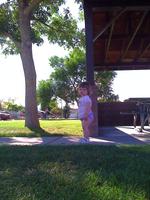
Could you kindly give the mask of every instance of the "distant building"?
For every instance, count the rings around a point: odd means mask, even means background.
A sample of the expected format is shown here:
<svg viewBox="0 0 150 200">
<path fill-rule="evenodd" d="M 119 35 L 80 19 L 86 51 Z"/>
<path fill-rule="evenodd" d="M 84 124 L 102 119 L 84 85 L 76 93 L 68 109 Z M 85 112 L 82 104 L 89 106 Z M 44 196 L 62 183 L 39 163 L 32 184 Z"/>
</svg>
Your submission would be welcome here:
<svg viewBox="0 0 150 200">
<path fill-rule="evenodd" d="M 150 103 L 150 97 L 143 97 L 139 98 L 130 98 L 123 101 L 126 102 L 141 102 L 145 103 L 147 103 L 145 102 Z"/>
</svg>

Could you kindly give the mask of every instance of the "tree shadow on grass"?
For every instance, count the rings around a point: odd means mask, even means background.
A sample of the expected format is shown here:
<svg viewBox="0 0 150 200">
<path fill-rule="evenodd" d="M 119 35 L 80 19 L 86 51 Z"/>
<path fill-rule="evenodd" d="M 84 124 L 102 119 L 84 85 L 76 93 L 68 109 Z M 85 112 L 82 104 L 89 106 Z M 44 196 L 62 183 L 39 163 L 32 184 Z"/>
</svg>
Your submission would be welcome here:
<svg viewBox="0 0 150 200">
<path fill-rule="evenodd" d="M 0 194 L 3 200 L 7 199 L 8 200 L 12 198 L 11 194 L 16 195 L 19 190 L 20 198 L 25 197 L 30 193 L 30 199 L 34 198 L 38 200 L 52 199 L 63 200 L 61 199 L 69 200 L 67 199 L 76 200 L 96 200 L 100 199 L 105 200 L 119 199 L 126 200 L 134 199 L 139 200 L 146 200 L 150 199 L 150 176 L 149 178 L 150 170 L 150 148 L 147 146 L 116 146 L 81 145 L 77 146 L 44 146 L 40 147 L 35 146 L 31 147 L 0 147 L 0 176 L 1 180 L 0 187 L 4 193 Z M 10 188 L 14 189 L 9 193 Z M 7 184 L 3 184 L 6 180 Z"/>
<path fill-rule="evenodd" d="M 48 137 L 57 136 L 62 136 L 66 135 L 62 133 L 63 134 L 59 133 L 51 133 L 42 128 L 30 128 L 31 132 L 32 130 L 31 136 L 39 137 L 43 137 L 50 136 Z"/>
</svg>

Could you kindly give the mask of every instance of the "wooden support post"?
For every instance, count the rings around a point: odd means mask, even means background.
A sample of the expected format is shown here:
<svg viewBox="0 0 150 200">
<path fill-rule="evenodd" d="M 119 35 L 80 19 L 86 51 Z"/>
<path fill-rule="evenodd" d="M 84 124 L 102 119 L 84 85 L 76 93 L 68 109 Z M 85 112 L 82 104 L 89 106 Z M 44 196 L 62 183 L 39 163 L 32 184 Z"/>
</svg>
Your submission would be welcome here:
<svg viewBox="0 0 150 200">
<path fill-rule="evenodd" d="M 86 1 L 85 0 L 84 4 L 85 26 L 86 44 L 86 63 L 87 81 L 90 83 L 92 92 L 91 96 L 92 102 L 93 107 L 92 108 L 94 115 L 94 120 L 92 124 L 91 123 L 90 132 L 90 136 L 97 136 L 98 134 L 98 113 L 97 94 L 97 90 L 95 85 L 94 76 L 94 59 L 93 52 L 94 54 L 93 43 L 93 31 L 92 8 L 91 4 Z"/>
<path fill-rule="evenodd" d="M 98 110 L 97 95 L 97 89 L 96 85 L 92 85 L 91 88 L 92 93 L 90 97 L 91 97 L 92 101 L 92 110 L 94 114 L 94 120 L 90 127 L 90 136 L 98 136 L 99 134 L 98 119 Z"/>
</svg>

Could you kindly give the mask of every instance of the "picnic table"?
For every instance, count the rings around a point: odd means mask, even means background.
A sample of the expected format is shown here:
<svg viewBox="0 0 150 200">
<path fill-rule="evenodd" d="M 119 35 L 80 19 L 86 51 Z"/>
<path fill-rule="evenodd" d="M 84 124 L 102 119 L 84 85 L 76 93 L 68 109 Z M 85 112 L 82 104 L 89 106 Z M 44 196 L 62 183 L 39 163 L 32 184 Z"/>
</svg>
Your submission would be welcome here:
<svg viewBox="0 0 150 200">
<path fill-rule="evenodd" d="M 137 125 L 137 119 L 139 115 L 140 121 L 140 127 L 139 131 L 142 132 L 147 122 L 149 126 L 150 124 L 150 102 L 137 102 L 136 105 L 137 105 L 137 109 L 132 111 L 133 112 L 120 112 L 120 114 L 129 114 L 133 115 L 133 125 L 135 129 Z"/>
<path fill-rule="evenodd" d="M 140 132 L 142 132 L 147 121 L 148 125 L 150 124 L 150 103 L 144 102 L 139 102 L 137 103 L 138 111 L 135 112 L 134 117 L 134 127 L 136 128 L 137 117 L 139 114 L 140 118 L 140 127 L 141 125 L 140 129 Z"/>
</svg>

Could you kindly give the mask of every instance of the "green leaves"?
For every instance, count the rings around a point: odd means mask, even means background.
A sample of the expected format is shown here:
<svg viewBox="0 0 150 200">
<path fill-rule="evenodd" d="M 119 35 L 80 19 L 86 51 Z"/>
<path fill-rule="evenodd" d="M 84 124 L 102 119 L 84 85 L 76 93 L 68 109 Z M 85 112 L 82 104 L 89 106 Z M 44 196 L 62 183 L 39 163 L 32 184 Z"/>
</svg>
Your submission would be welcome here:
<svg viewBox="0 0 150 200">
<path fill-rule="evenodd" d="M 63 9 L 65 11 L 60 13 L 59 10 L 60 6 L 66 1 L 60 0 L 51 1 L 51 3 L 47 0 L 40 3 L 36 3 L 31 11 L 30 19 L 31 37 L 32 43 L 39 45 L 43 43 L 43 39 L 42 38 L 45 34 L 48 38 L 51 43 L 57 43 L 61 46 L 65 46 L 67 48 L 72 48 L 78 45 L 80 41 L 79 37 L 80 33 L 78 29 L 76 20 L 72 17 L 68 8 Z M 21 43 L 20 31 L 19 22 L 19 11 L 18 2 L 14 1 L 9 1 L 6 3 L 0 5 L 0 35 L 1 39 L 0 41 L 3 47 L 6 47 L 5 53 L 15 53 L 15 51 L 20 45 L 16 43 Z M 5 38 L 9 38 L 12 42 L 8 43 Z M 17 48 L 14 48 L 11 44 L 14 43 Z M 28 7 L 34 2 L 30 1 Z M 17 49 L 16 53 L 20 52 Z M 13 49 L 12 51 L 9 49 Z"/>
<path fill-rule="evenodd" d="M 85 51 L 79 48 L 74 48 L 74 50 L 70 52 L 69 56 L 67 56 L 64 58 L 59 57 L 55 56 L 49 59 L 51 67 L 55 70 L 54 71 L 50 76 L 54 82 L 55 90 L 54 88 L 55 94 L 55 95 L 61 98 L 65 101 L 67 102 L 67 99 L 69 99 L 73 102 L 76 101 L 77 103 L 78 94 L 77 96 L 77 91 L 76 89 L 80 82 L 85 80 L 86 74 L 85 53 Z M 110 71 L 105 71 L 103 72 L 96 72 L 95 75 L 95 81 L 97 85 L 98 89 L 98 99 L 101 101 L 117 101 L 118 99 L 118 95 L 113 94 L 112 84 L 114 79 L 116 75 L 116 72 Z"/>
<path fill-rule="evenodd" d="M 39 82 L 37 92 L 37 97 L 38 101 L 41 105 L 41 107 L 44 111 L 45 109 L 45 108 L 49 107 L 49 103 L 53 95 L 54 94 L 52 81 L 48 79 L 49 80 L 43 80 Z"/>
<path fill-rule="evenodd" d="M 113 94 L 113 90 L 112 87 L 113 81 L 116 75 L 116 72 L 112 71 L 103 71 L 101 72 L 96 72 L 95 74 L 95 78 L 97 85 L 99 89 L 98 90 L 98 97 L 99 101 L 117 101 L 119 99 L 118 95 Z"/>
<path fill-rule="evenodd" d="M 85 78 L 85 55 L 84 51 L 78 48 L 75 48 L 74 50 L 70 52 L 69 56 L 68 56 L 64 58 L 60 58 L 56 56 L 50 58 L 50 65 L 53 67 L 54 71 L 51 75 L 50 77 L 51 77 L 54 83 L 55 90 L 55 95 L 61 98 L 66 102 L 72 102 L 76 101 L 77 103 L 77 93 L 76 89 L 78 84 Z"/>
<path fill-rule="evenodd" d="M 59 15 L 55 15 L 51 17 L 51 22 L 49 27 L 46 27 L 46 33 L 48 36 L 48 40 L 53 43 L 57 43 L 61 46 L 64 46 L 68 48 L 72 47 L 72 48 L 78 44 L 78 40 L 77 33 L 78 33 L 77 26 L 77 22 L 71 17 L 67 19 L 66 18 L 65 16 Z"/>
</svg>

